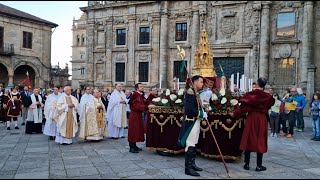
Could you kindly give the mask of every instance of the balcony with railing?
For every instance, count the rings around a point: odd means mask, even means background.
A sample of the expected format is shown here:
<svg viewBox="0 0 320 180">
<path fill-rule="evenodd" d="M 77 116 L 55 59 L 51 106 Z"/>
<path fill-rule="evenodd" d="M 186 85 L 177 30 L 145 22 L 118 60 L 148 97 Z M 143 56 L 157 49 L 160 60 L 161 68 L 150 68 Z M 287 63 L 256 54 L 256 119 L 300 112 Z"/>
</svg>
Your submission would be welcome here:
<svg viewBox="0 0 320 180">
<path fill-rule="evenodd" d="M 14 55 L 14 44 L 5 43 L 1 45 L 0 43 L 0 55 L 3 55 L 10 56 Z"/>
</svg>

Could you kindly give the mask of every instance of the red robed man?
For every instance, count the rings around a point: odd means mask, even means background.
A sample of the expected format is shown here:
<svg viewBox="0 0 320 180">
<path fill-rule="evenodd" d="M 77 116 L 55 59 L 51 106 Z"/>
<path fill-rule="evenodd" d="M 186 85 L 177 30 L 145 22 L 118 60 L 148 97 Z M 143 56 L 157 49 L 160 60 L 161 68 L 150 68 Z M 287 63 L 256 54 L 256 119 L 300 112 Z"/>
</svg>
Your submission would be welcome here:
<svg viewBox="0 0 320 180">
<path fill-rule="evenodd" d="M 257 164 L 256 171 L 262 171 L 266 170 L 266 167 L 262 166 L 262 159 L 263 153 L 267 153 L 267 144 L 268 130 L 267 115 L 268 111 L 273 105 L 275 101 L 273 97 L 269 93 L 264 92 L 264 88 L 268 81 L 264 78 L 258 78 L 256 88 L 252 91 L 247 93 L 239 100 L 240 106 L 236 109 L 234 113 L 229 113 L 236 118 L 240 118 L 244 115 L 246 115 L 245 125 L 240 145 L 241 150 L 245 151 L 245 162 L 244 169 L 249 170 L 250 152 L 257 152 Z"/>
<path fill-rule="evenodd" d="M 143 95 L 143 86 L 140 82 L 135 85 L 135 91 L 130 98 L 129 102 L 131 111 L 130 114 L 128 128 L 128 140 L 130 148 L 129 152 L 136 153 L 137 153 L 143 149 L 137 147 L 136 142 L 143 142 L 145 141 L 144 136 L 144 129 L 142 117 L 142 113 L 148 109 L 148 106 L 145 99 Z"/>
</svg>

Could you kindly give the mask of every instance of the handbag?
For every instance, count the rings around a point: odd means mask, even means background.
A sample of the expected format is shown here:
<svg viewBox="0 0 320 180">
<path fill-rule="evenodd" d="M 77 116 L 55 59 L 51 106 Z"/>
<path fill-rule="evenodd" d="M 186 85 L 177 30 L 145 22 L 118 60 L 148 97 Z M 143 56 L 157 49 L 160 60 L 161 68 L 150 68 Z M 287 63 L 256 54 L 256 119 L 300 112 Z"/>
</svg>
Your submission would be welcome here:
<svg viewBox="0 0 320 180">
<path fill-rule="evenodd" d="M 270 116 L 272 118 L 277 118 L 279 115 L 280 114 L 273 111 L 271 111 Z"/>
</svg>

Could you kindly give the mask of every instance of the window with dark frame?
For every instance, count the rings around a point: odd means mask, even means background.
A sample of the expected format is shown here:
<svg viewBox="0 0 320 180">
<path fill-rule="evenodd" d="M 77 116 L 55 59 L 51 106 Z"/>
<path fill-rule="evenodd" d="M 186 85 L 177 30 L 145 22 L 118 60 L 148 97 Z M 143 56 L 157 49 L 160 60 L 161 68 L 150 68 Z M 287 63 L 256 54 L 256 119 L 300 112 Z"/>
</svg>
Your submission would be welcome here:
<svg viewBox="0 0 320 180">
<path fill-rule="evenodd" d="M 3 49 L 4 41 L 3 42 L 4 38 L 4 28 L 0 26 L 0 45 L 1 51 Z"/>
<path fill-rule="evenodd" d="M 76 38 L 77 38 L 77 45 L 80 45 L 80 36 L 78 34 Z"/>
<path fill-rule="evenodd" d="M 183 67 L 183 71 L 181 74 L 180 70 L 182 65 L 182 61 L 174 61 L 174 68 L 173 79 L 174 77 L 179 78 L 179 80 L 180 82 L 185 81 L 186 81 L 187 77 L 187 73 L 185 69 L 185 67 Z M 185 64 L 187 68 L 187 61 Z"/>
<path fill-rule="evenodd" d="M 139 42 L 139 44 L 149 44 L 149 42 L 150 28 L 148 27 L 140 27 Z"/>
<path fill-rule="evenodd" d="M 80 71 L 81 69 L 81 75 L 83 75 L 85 71 L 85 68 L 81 68 Z"/>
<path fill-rule="evenodd" d="M 275 77 L 274 83 L 278 85 L 295 85 L 296 69 L 296 59 L 291 57 L 287 58 L 275 59 Z"/>
<path fill-rule="evenodd" d="M 278 14 L 277 15 L 277 36 L 284 37 L 294 37 L 295 35 L 295 31 L 296 17 L 295 12 L 283 12 Z"/>
<path fill-rule="evenodd" d="M 84 45 L 85 45 L 85 38 L 83 34 L 81 37 L 81 44 Z"/>
<path fill-rule="evenodd" d="M 23 48 L 33 49 L 32 48 L 32 33 L 30 32 L 23 31 Z"/>
<path fill-rule="evenodd" d="M 115 81 L 118 82 L 124 82 L 125 80 L 125 63 L 116 63 L 116 70 L 115 72 L 116 76 L 115 74 L 116 78 Z"/>
<path fill-rule="evenodd" d="M 116 32 L 117 32 L 116 41 L 116 45 L 125 45 L 126 43 L 126 29 L 117 29 Z"/>
<path fill-rule="evenodd" d="M 148 82 L 149 70 L 149 62 L 139 62 L 139 82 Z"/>
<path fill-rule="evenodd" d="M 175 38 L 176 41 L 186 41 L 187 39 L 187 23 L 176 23 L 176 27 Z"/>
</svg>

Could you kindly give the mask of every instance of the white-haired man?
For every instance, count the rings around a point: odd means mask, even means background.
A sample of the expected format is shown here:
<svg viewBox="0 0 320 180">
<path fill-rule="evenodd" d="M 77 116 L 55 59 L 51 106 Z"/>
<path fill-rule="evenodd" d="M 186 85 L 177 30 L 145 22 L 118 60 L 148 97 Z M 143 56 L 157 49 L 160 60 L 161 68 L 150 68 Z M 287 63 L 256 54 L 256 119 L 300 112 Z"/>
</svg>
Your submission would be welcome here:
<svg viewBox="0 0 320 180">
<path fill-rule="evenodd" d="M 76 136 L 75 135 L 78 130 L 77 117 L 76 115 L 79 104 L 77 99 L 73 96 L 71 94 L 71 87 L 67 85 L 64 89 L 64 94 L 59 98 L 57 103 L 57 107 L 54 118 L 55 119 L 57 120 L 57 132 L 55 142 L 62 144 L 72 144 L 72 138 Z"/>
<path fill-rule="evenodd" d="M 26 122 L 26 131 L 25 129 L 26 134 L 32 134 L 33 132 L 38 133 L 42 133 L 42 119 L 43 112 L 42 114 L 42 109 L 44 106 L 44 104 L 42 102 L 42 98 L 40 94 L 39 93 L 39 89 L 37 88 L 35 88 L 32 95 L 30 95 L 30 100 L 31 105 L 29 106 L 28 111 Z"/>
<path fill-rule="evenodd" d="M 93 95 L 92 99 L 88 100 L 84 105 L 83 110 L 81 115 L 82 119 L 80 119 L 80 123 L 79 138 L 89 140 L 93 140 L 97 141 L 103 139 L 105 135 L 105 129 L 106 125 L 105 120 L 106 111 L 102 101 L 101 102 L 100 96 L 101 92 L 97 89 L 95 89 Z"/>
<path fill-rule="evenodd" d="M 56 123 L 54 119 L 53 120 L 54 113 L 57 107 L 57 102 L 60 96 L 58 87 L 54 87 L 54 89 L 53 93 L 49 95 L 45 103 L 44 109 L 44 113 L 46 120 L 44 131 L 43 133 L 48 136 L 49 136 L 50 140 L 54 140 L 54 139 L 56 135 Z"/>
<path fill-rule="evenodd" d="M 126 100 L 125 102 L 126 97 L 124 93 L 121 89 L 121 84 L 116 84 L 114 90 L 111 95 L 108 105 L 107 114 L 108 126 L 109 136 L 113 139 L 124 138 L 123 133 L 124 133 L 124 129 L 127 125 L 126 110 Z"/>
</svg>

